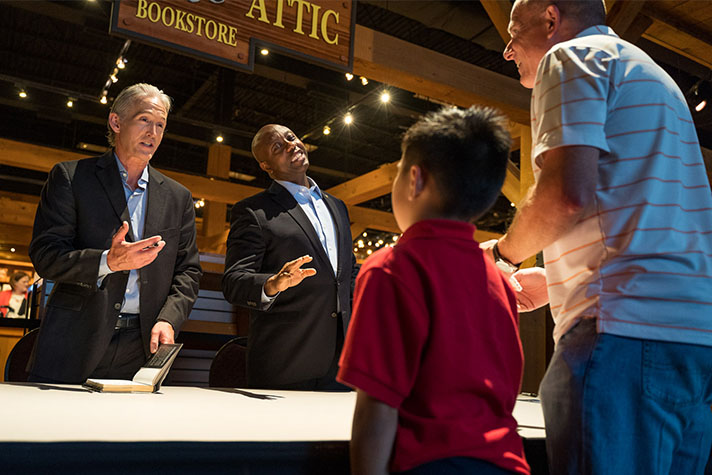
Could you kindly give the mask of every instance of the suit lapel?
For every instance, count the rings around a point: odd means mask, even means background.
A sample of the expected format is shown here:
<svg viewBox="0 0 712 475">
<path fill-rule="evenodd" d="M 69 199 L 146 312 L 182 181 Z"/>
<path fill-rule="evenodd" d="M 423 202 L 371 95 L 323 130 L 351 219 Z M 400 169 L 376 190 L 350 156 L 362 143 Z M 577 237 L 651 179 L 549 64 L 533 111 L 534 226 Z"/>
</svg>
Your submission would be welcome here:
<svg viewBox="0 0 712 475">
<path fill-rule="evenodd" d="M 332 217 L 334 224 L 336 233 L 337 259 L 337 270 L 336 274 L 337 278 L 341 274 L 344 260 L 344 250 L 350 250 L 351 248 L 350 235 L 350 222 L 348 228 L 343 227 L 345 226 L 342 214 L 340 213 L 338 205 L 333 197 L 322 191 L 322 195 L 325 203 Z M 348 242 L 345 242 L 346 236 L 349 236 Z"/>
<path fill-rule="evenodd" d="M 96 174 L 97 178 L 102 185 L 106 193 L 119 220 L 128 222 L 131 228 L 131 220 L 129 214 L 125 195 L 114 156 L 113 150 L 111 150 L 99 158 L 96 163 Z M 132 240 L 132 231 L 126 235 L 127 240 Z"/>
<path fill-rule="evenodd" d="M 160 225 L 162 221 L 161 217 L 164 216 L 166 203 L 168 202 L 167 191 L 164 185 L 164 177 L 149 165 L 149 174 L 145 220 L 144 229 L 144 235 L 140 239 L 158 234 Z"/>
<path fill-rule="evenodd" d="M 271 195 L 290 215 L 298 224 L 309 239 L 318 257 L 320 257 L 329 268 L 331 268 L 331 263 L 311 222 L 294 198 L 280 183 L 273 182 L 269 189 Z"/>
</svg>

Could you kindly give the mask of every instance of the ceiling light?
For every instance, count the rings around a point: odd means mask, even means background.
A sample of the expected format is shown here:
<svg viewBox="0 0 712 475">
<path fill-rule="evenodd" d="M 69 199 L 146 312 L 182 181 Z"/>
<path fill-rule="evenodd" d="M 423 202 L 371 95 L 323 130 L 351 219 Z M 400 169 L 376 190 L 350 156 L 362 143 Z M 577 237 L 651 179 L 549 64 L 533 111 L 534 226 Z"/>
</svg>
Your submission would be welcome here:
<svg viewBox="0 0 712 475">
<path fill-rule="evenodd" d="M 706 106 L 707 104 L 707 100 L 704 100 L 704 99 L 698 103 L 695 107 L 695 110 L 698 112 L 702 111 Z"/>
<path fill-rule="evenodd" d="M 347 113 L 344 117 L 344 123 L 348 125 L 352 123 L 353 122 L 353 118 L 351 114 L 352 113 Z"/>
<path fill-rule="evenodd" d="M 368 84 L 368 80 L 365 76 L 361 76 L 360 79 L 363 86 L 366 86 Z"/>
<path fill-rule="evenodd" d="M 264 56 L 268 55 L 269 54 L 269 50 L 265 48 L 264 48 L 260 50 L 260 54 Z"/>
<path fill-rule="evenodd" d="M 215 139 L 217 141 L 215 142 L 221 143 L 225 140 L 224 139 L 222 135 L 217 135 Z"/>
<path fill-rule="evenodd" d="M 119 60 L 118 58 L 116 63 L 118 68 L 119 69 L 123 69 L 125 68 L 125 64 L 124 60 L 120 57 Z"/>
<path fill-rule="evenodd" d="M 116 83 L 118 81 L 118 77 L 114 74 L 113 73 L 110 77 L 110 78 L 112 82 L 112 83 Z"/>
<path fill-rule="evenodd" d="M 323 135 L 329 135 L 331 131 L 330 127 L 327 124 L 323 129 Z"/>
<path fill-rule="evenodd" d="M 68 108 L 72 108 L 74 104 L 74 99 L 70 97 L 67 101 L 66 104 L 66 105 Z"/>
<path fill-rule="evenodd" d="M 103 104 L 107 104 L 108 101 L 106 95 L 102 95 L 102 97 L 100 99 L 100 103 Z"/>
<path fill-rule="evenodd" d="M 24 89 L 21 89 L 18 94 L 20 98 L 27 98 L 28 95 Z"/>
<path fill-rule="evenodd" d="M 389 92 L 385 91 L 381 94 L 380 99 L 382 103 L 388 103 L 390 100 L 390 96 Z"/>
<path fill-rule="evenodd" d="M 16 251 L 17 250 L 13 247 L 11 247 L 10 250 L 11 253 L 15 253 Z"/>
<path fill-rule="evenodd" d="M 348 81 L 351 81 L 353 78 L 354 77 L 353 74 L 349 73 L 345 73 L 345 76 Z"/>
</svg>

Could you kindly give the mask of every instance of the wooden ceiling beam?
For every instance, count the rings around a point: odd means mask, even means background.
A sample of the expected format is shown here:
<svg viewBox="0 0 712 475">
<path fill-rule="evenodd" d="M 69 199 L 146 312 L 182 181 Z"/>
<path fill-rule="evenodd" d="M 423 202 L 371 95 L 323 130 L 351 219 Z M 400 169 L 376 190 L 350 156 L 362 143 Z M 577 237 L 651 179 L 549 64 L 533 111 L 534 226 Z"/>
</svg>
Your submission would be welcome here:
<svg viewBox="0 0 712 475">
<path fill-rule="evenodd" d="M 397 162 L 387 164 L 383 165 L 377 169 L 326 190 L 329 193 L 345 202 L 348 205 L 354 205 L 368 201 L 390 193 L 392 183 L 396 176 L 397 172 Z"/>
<path fill-rule="evenodd" d="M 618 0 L 608 11 L 606 19 L 606 24 L 614 30 L 619 36 L 624 37 L 629 29 L 636 19 L 645 4 L 645 1 L 639 0 Z"/>
<path fill-rule="evenodd" d="M 509 116 L 513 122 L 529 125 L 530 91 L 522 87 L 517 80 L 471 64 L 362 26 L 356 24 L 354 47 L 354 75 L 360 75 L 441 101 L 463 107 L 479 104 L 496 107 Z"/>
<path fill-rule="evenodd" d="M 510 40 L 510 36 L 508 32 L 508 25 L 512 3 L 508 0 L 481 0 L 481 3 L 495 28 L 506 45 Z"/>
<path fill-rule="evenodd" d="M 712 69 L 712 43 L 706 39 L 703 39 L 680 29 L 680 27 L 672 24 L 658 12 L 646 9 L 645 13 L 653 22 L 642 35 L 642 37 L 696 62 L 708 68 Z"/>
</svg>

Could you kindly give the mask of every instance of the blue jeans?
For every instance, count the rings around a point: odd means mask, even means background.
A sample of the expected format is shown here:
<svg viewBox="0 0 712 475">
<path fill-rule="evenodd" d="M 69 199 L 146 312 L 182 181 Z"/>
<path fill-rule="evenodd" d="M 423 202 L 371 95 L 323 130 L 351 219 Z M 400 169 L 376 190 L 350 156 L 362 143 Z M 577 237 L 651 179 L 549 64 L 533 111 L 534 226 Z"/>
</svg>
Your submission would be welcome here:
<svg viewBox="0 0 712 475">
<path fill-rule="evenodd" d="M 546 425 L 546 443 L 551 475 L 568 474 L 702 474 L 712 446 L 712 347 L 637 339 L 597 333 L 595 319 L 584 319 L 577 324 L 561 338 L 540 387 L 540 392 Z"/>
</svg>

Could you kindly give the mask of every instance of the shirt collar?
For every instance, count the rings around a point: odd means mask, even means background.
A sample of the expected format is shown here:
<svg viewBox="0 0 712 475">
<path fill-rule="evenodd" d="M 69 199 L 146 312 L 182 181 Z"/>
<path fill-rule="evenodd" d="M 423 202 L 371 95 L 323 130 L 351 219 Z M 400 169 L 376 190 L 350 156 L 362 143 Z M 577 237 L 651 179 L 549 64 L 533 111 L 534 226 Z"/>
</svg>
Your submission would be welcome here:
<svg viewBox="0 0 712 475">
<path fill-rule="evenodd" d="M 618 38 L 618 36 L 613 29 L 605 25 L 594 25 L 579 32 L 575 37 L 577 38 L 594 35 L 605 35 L 612 36 Z"/>
<path fill-rule="evenodd" d="M 307 177 L 308 182 L 310 186 L 308 188 L 289 181 L 281 180 L 274 180 L 281 185 L 294 196 L 301 193 L 307 192 L 315 195 L 319 197 L 319 198 L 323 198 L 322 193 L 320 189 L 314 180 L 309 177 Z"/>
<path fill-rule="evenodd" d="M 414 223 L 406 230 L 398 241 L 398 244 L 414 239 L 425 238 L 433 239 L 450 238 L 476 241 L 474 236 L 476 231 L 476 225 L 462 221 L 446 219 L 429 219 Z"/>
<path fill-rule="evenodd" d="M 119 171 L 123 184 L 127 184 L 128 173 L 127 171 L 114 151 L 114 155 Z M 143 189 L 145 189 L 148 183 L 149 179 L 148 166 L 143 169 L 141 176 L 138 181 L 138 186 Z"/>
</svg>

